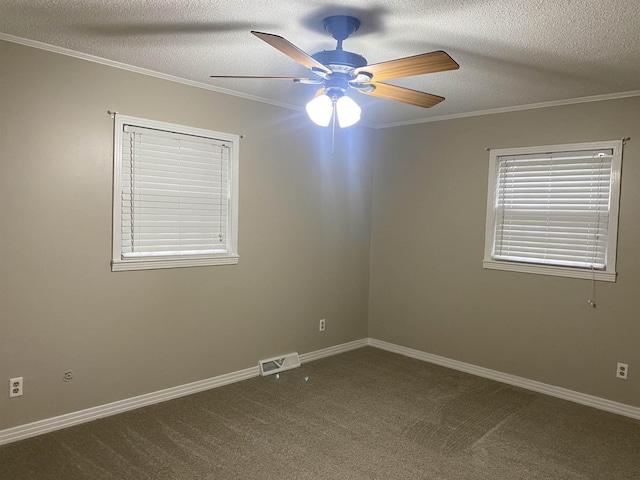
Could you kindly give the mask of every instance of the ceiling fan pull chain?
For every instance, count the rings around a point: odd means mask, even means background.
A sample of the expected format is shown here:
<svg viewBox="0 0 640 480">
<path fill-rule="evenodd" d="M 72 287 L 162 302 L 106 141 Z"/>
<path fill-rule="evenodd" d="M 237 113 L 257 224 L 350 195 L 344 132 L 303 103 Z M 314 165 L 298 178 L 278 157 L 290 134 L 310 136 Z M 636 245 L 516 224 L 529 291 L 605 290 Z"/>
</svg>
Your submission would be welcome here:
<svg viewBox="0 0 640 480">
<path fill-rule="evenodd" d="M 332 114 L 332 135 L 331 152 L 332 156 L 334 154 L 335 136 L 336 113 L 336 109 L 334 106 Z"/>
</svg>

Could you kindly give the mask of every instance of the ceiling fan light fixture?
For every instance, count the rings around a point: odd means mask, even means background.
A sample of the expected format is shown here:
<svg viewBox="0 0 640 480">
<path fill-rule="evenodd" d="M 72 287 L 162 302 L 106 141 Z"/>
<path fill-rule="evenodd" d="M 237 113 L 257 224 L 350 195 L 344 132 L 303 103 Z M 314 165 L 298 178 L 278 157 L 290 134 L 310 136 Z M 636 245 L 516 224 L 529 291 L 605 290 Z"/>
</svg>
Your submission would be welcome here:
<svg viewBox="0 0 640 480">
<path fill-rule="evenodd" d="M 210 78 L 254 78 L 291 80 L 295 83 L 320 85 L 315 97 L 305 106 L 311 121 L 326 128 L 332 121 L 335 128 L 336 119 L 342 129 L 360 121 L 361 108 L 345 94 L 351 90 L 379 98 L 401 102 L 410 105 L 425 108 L 432 107 L 443 101 L 444 97 L 381 82 L 386 80 L 458 69 L 459 65 L 444 51 L 437 51 L 371 64 L 362 55 L 344 50 L 341 43 L 360 28 L 361 23 L 357 18 L 347 15 L 335 15 L 323 19 L 323 26 L 337 42 L 336 48 L 332 50 L 322 50 L 311 56 L 281 36 L 265 32 L 251 31 L 252 34 L 289 57 L 302 66 L 310 70 L 311 78 L 291 77 L 270 77 L 214 75 Z"/>
<path fill-rule="evenodd" d="M 319 126 L 325 127 L 329 125 L 334 114 L 334 109 L 340 127 L 345 128 L 353 125 L 359 121 L 361 116 L 361 108 L 353 99 L 346 95 L 329 97 L 326 93 L 315 96 L 306 106 L 306 110 L 310 119 Z"/>
<path fill-rule="evenodd" d="M 333 114 L 333 102 L 329 96 L 324 94 L 315 97 L 307 103 L 306 110 L 310 119 L 319 126 L 325 127 L 329 125 Z"/>
<path fill-rule="evenodd" d="M 345 95 L 337 99 L 335 106 L 339 125 L 341 128 L 345 128 L 355 124 L 360 120 L 361 113 L 361 109 L 357 103 L 353 99 Z"/>
</svg>

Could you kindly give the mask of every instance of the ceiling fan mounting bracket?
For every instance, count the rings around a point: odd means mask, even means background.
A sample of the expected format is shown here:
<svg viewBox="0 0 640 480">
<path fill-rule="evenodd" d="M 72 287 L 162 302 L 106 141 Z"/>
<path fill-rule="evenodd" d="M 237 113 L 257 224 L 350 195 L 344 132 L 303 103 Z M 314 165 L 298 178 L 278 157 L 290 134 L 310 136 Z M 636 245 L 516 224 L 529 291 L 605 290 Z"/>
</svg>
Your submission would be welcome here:
<svg viewBox="0 0 640 480">
<path fill-rule="evenodd" d="M 344 15 L 336 15 L 328 17 L 323 20 L 323 27 L 328 32 L 340 43 L 360 28 L 361 22 L 355 17 Z"/>
</svg>

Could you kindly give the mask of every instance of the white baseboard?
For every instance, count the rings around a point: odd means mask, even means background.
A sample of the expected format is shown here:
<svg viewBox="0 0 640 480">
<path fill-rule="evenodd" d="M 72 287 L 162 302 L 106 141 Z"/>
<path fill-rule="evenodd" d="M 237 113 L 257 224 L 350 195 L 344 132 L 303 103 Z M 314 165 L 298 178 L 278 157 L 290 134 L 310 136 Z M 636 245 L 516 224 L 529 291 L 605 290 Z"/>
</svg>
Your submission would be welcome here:
<svg viewBox="0 0 640 480">
<path fill-rule="evenodd" d="M 369 345 L 367 337 L 362 339 L 350 342 L 307 353 L 299 355 L 301 363 L 305 363 L 327 357 L 364 347 Z"/>
<path fill-rule="evenodd" d="M 640 419 L 640 408 L 570 390 L 485 368 L 417 350 L 378 340 L 369 337 L 368 345 L 402 355 L 442 366 L 526 389 L 599 409 L 635 419 Z"/>
<path fill-rule="evenodd" d="M 236 382 L 258 376 L 258 366 L 227 374 L 138 396 L 62 415 L 7 429 L 0 431 L 0 445 L 13 442 L 79 424 L 146 406 L 158 403 Z"/>
<path fill-rule="evenodd" d="M 207 390 L 259 376 L 259 366 L 250 368 L 162 390 L 70 413 L 3 430 L 0 430 L 0 445 L 9 443 L 109 416 Z M 366 338 L 300 355 L 300 361 L 304 363 L 366 346 L 368 342 Z"/>
<path fill-rule="evenodd" d="M 371 338 L 366 338 L 299 355 L 301 363 L 305 363 L 363 347 L 368 345 L 402 355 L 530 390 L 614 413 L 636 419 L 640 419 L 640 408 L 623 404 L 516 376 L 416 350 Z M 183 385 L 170 388 L 51 418 L 3 430 L 0 430 L 0 445 L 9 443 L 135 409 L 230 384 L 258 376 L 260 369 L 256 366 L 242 370 Z"/>
</svg>

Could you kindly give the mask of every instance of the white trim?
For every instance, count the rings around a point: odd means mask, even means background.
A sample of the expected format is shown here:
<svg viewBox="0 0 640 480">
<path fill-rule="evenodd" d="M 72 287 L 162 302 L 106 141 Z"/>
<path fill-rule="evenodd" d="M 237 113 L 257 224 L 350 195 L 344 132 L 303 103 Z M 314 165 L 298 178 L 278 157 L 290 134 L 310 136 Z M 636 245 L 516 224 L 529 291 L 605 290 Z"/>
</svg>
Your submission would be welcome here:
<svg viewBox="0 0 640 480">
<path fill-rule="evenodd" d="M 0 445 L 20 440 L 109 416 L 203 391 L 244 380 L 258 376 L 258 366 L 227 374 L 138 396 L 83 410 L 7 429 L 0 431 Z"/>
<path fill-rule="evenodd" d="M 65 428 L 135 409 L 155 404 L 252 378 L 259 376 L 259 367 L 257 366 L 242 370 L 142 395 L 83 410 L 14 427 L 0 431 L 0 445 L 9 443 Z M 300 355 L 300 362 L 304 363 L 367 346 L 367 339 L 358 340 Z"/>
<path fill-rule="evenodd" d="M 515 262 L 499 261 L 488 259 L 483 260 L 483 269 L 509 271 L 523 273 L 535 274 L 592 280 L 612 282 L 616 282 L 617 272 L 610 272 L 594 271 L 583 269 L 582 270 L 575 268 L 545 265 L 538 265 Z"/>
<path fill-rule="evenodd" d="M 305 363 L 353 350 L 364 347 L 368 345 L 368 339 L 364 338 L 350 342 L 329 347 L 300 355 L 300 359 L 301 363 Z"/>
<path fill-rule="evenodd" d="M 229 255 L 227 256 L 213 257 L 199 256 L 196 258 L 187 258 L 171 260 L 165 259 L 158 260 L 154 259 L 136 260 L 130 260 L 124 261 L 112 259 L 111 267 L 112 272 L 121 271 L 144 270 L 172 268 L 223 265 L 234 265 L 239 263 L 239 255 Z"/>
<path fill-rule="evenodd" d="M 56 53 L 116 68 L 212 91 L 293 110 L 303 112 L 303 107 L 260 97 L 191 80 L 127 64 L 112 60 L 33 40 L 2 33 L 0 33 L 0 40 L 6 41 Z M 513 112 L 525 110 L 617 99 L 640 96 L 640 90 L 596 95 L 528 104 L 437 116 L 412 120 L 388 123 L 375 126 L 365 125 L 369 128 L 380 129 L 441 121 L 446 120 Z"/>
<path fill-rule="evenodd" d="M 377 348 L 438 365 L 530 390 L 617 414 L 640 420 L 640 408 L 631 406 L 512 375 L 416 350 L 371 338 L 365 338 L 300 355 L 301 364 L 346 352 L 366 346 Z M 162 390 L 59 416 L 14 427 L 0 431 L 0 445 L 6 444 L 124 412 L 249 379 L 259 375 L 259 366 L 250 368 L 191 383 Z"/>
<path fill-rule="evenodd" d="M 513 375 L 485 368 L 440 356 L 409 348 L 387 342 L 369 338 L 367 342 L 370 346 L 449 368 L 504 383 L 595 408 L 635 419 L 640 419 L 640 407 L 636 407 L 555 386 Z"/>
<path fill-rule="evenodd" d="M 5 41 L 43 50 L 76 58 L 124 70 L 165 80 L 207 90 L 213 91 L 224 94 L 302 112 L 305 108 L 290 104 L 260 97 L 224 88 L 171 75 L 135 66 L 104 58 L 33 40 L 2 33 L 0 33 L 0 39 Z"/>
<path fill-rule="evenodd" d="M 616 264 L 618 217 L 620 197 L 620 182 L 623 146 L 623 139 L 565 144 L 494 149 L 490 148 L 485 233 L 485 243 L 483 263 L 483 268 L 488 269 L 595 280 L 613 282 L 617 281 Z M 496 216 L 495 212 L 496 190 L 498 165 L 501 157 L 505 156 L 535 154 L 554 152 L 564 152 L 600 149 L 611 149 L 613 153 L 611 169 L 609 216 L 607 248 L 605 262 L 605 269 L 600 271 L 545 264 L 536 264 L 522 263 L 515 261 L 503 261 L 494 259 L 493 254 L 496 231 Z"/>
<path fill-rule="evenodd" d="M 116 113 L 114 119 L 114 141 L 113 145 L 114 157 L 113 180 L 112 258 L 111 263 L 112 271 L 126 271 L 221 265 L 234 265 L 239 263 L 238 246 L 239 173 L 239 153 L 240 135 L 233 134 L 130 116 Z M 123 130 L 128 125 L 137 126 L 167 132 L 172 132 L 231 143 L 230 173 L 229 171 L 230 195 L 228 210 L 229 218 L 228 238 L 225 247 L 229 251 L 219 255 L 198 254 L 178 256 L 158 256 L 129 257 L 125 258 L 122 254 L 122 193 L 123 189 L 122 174 L 123 165 L 122 152 Z"/>
<path fill-rule="evenodd" d="M 434 122 L 448 120 L 471 117 L 514 112 L 526 110 L 576 104 L 619 99 L 640 96 L 640 90 L 633 90 L 635 91 L 620 92 L 582 97 L 527 104 L 475 111 L 444 115 L 412 120 L 389 123 L 371 127 L 375 129 L 380 129 Z"/>
</svg>

